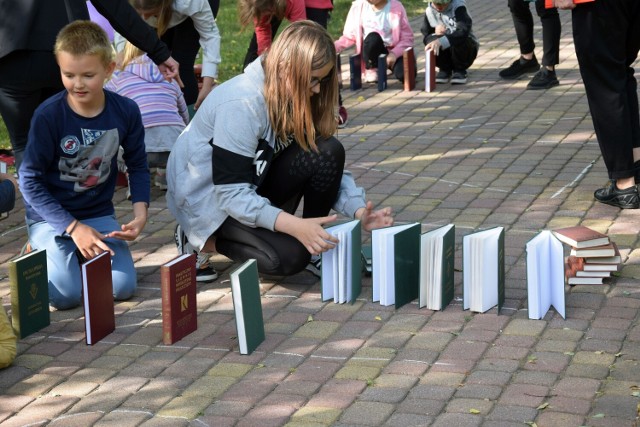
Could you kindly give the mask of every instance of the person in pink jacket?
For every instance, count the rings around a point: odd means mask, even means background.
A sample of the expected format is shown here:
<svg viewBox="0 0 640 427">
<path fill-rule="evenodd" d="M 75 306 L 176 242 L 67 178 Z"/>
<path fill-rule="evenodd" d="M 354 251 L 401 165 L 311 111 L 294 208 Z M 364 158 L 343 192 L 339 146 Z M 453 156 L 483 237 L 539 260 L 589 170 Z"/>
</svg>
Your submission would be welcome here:
<svg viewBox="0 0 640 427">
<path fill-rule="evenodd" d="M 356 53 L 362 55 L 362 63 L 363 81 L 368 82 L 377 82 L 377 63 L 379 54 L 387 54 L 387 65 L 399 81 L 404 82 L 403 52 L 406 48 L 413 47 L 414 41 L 413 31 L 409 23 L 405 9 L 399 0 L 355 0 L 346 18 L 343 34 L 335 43 L 336 50 L 339 52 L 354 45 L 356 46 Z"/>
</svg>

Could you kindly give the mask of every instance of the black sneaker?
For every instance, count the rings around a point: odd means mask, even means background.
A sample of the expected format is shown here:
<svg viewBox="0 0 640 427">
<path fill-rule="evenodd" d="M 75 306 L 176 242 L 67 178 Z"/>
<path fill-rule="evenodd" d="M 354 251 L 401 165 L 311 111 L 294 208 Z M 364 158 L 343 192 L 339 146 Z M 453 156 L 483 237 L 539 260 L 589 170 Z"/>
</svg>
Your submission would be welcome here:
<svg viewBox="0 0 640 427">
<path fill-rule="evenodd" d="M 467 72 L 463 70 L 461 71 L 454 71 L 452 75 L 451 82 L 451 84 L 466 84 L 467 82 Z"/>
<path fill-rule="evenodd" d="M 209 255 L 197 251 L 194 246 L 190 244 L 186 235 L 179 224 L 175 227 L 174 238 L 179 254 L 186 254 L 195 253 L 197 257 L 196 264 L 196 282 L 210 282 L 215 280 L 218 278 L 218 274 L 214 268 L 209 263 Z"/>
<path fill-rule="evenodd" d="M 606 187 L 596 190 L 594 194 L 595 199 L 602 203 L 614 206 L 623 209 L 636 209 L 640 208 L 640 197 L 637 186 L 633 186 L 626 189 L 618 189 L 616 185 L 616 180 L 611 179 Z"/>
<path fill-rule="evenodd" d="M 555 86 L 560 85 L 555 72 L 556 71 L 550 70 L 543 66 L 534 76 L 527 86 L 527 90 L 535 90 L 548 89 Z"/>
<path fill-rule="evenodd" d="M 435 79 L 436 83 L 449 83 L 449 81 L 451 77 L 452 72 L 450 71 L 440 70 L 436 75 Z"/>
<path fill-rule="evenodd" d="M 509 80 L 513 80 L 517 79 L 524 74 L 534 72 L 539 70 L 540 66 L 534 54 L 531 60 L 524 59 L 522 56 L 518 59 L 513 62 L 508 68 L 504 69 L 499 72 L 499 76 L 504 79 Z"/>
</svg>

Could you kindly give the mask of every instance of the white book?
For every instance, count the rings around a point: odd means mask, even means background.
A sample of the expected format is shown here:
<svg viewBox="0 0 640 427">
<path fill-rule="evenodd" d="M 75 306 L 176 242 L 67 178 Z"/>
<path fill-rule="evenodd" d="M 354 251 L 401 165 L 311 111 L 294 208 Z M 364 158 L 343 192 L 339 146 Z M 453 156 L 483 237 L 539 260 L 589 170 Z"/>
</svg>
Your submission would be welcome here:
<svg viewBox="0 0 640 427">
<path fill-rule="evenodd" d="M 361 290 L 362 259 L 361 254 L 361 228 L 359 219 L 329 227 L 325 230 L 339 240 L 338 244 L 332 249 L 322 253 L 321 272 L 321 293 L 323 302 L 332 299 L 336 303 L 343 303 L 347 302 L 354 303 Z"/>
<path fill-rule="evenodd" d="M 397 308 L 417 298 L 419 293 L 419 278 L 420 236 L 421 228 L 419 222 L 372 230 L 372 257 L 373 301 L 385 306 L 393 305 Z"/>
<path fill-rule="evenodd" d="M 504 227 L 496 227 L 470 234 L 463 237 L 463 309 L 478 312 L 485 312 L 497 305 L 499 313 L 504 301 Z"/>
<path fill-rule="evenodd" d="M 420 268 L 420 285 L 419 308 L 426 307 L 431 310 L 442 310 L 453 299 L 454 291 L 453 272 L 454 274 L 455 227 L 453 223 L 422 234 L 420 238 L 421 243 Z"/>
<path fill-rule="evenodd" d="M 530 319 L 539 319 L 543 318 L 551 306 L 565 319 L 565 287 L 563 248 L 562 243 L 550 231 L 546 230 L 538 234 L 526 244 L 527 287 L 528 295 L 528 315 Z"/>
</svg>

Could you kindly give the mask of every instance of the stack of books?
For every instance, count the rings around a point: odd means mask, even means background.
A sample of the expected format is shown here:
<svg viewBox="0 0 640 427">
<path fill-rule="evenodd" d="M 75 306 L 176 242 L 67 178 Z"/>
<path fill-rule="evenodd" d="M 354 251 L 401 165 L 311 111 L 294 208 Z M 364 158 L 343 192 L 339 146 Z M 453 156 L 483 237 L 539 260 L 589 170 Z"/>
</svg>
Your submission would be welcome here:
<svg viewBox="0 0 640 427">
<path fill-rule="evenodd" d="M 552 231 L 556 238 L 571 247 L 570 253 L 565 262 L 565 274 L 568 285 L 580 285 L 601 284 L 614 273 L 618 271 L 621 261 L 620 253 L 616 244 L 610 240 L 608 236 L 584 226 L 573 226 Z"/>
</svg>

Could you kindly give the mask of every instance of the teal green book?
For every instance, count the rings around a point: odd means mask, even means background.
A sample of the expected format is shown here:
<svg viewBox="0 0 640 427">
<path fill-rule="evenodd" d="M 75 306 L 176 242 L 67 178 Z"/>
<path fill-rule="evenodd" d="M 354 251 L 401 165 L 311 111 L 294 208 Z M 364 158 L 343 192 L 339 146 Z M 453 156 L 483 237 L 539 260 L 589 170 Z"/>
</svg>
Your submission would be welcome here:
<svg viewBox="0 0 640 427">
<path fill-rule="evenodd" d="M 12 314 L 12 324 L 18 338 L 24 338 L 42 329 L 50 324 L 48 285 L 47 260 L 45 250 L 35 250 L 9 262 L 9 273 Z"/>
<path fill-rule="evenodd" d="M 237 332 L 240 353 L 247 355 L 252 353 L 265 339 L 265 331 L 260 296 L 260 286 L 256 259 L 250 259 L 245 262 L 236 269 L 230 273 L 231 285 Z"/>
<path fill-rule="evenodd" d="M 353 220 L 348 222 L 329 227 L 325 231 L 337 238 L 339 242 L 333 249 L 322 253 L 321 282 L 321 292 L 322 300 L 325 301 L 333 299 L 335 303 L 343 303 L 348 302 L 353 304 L 361 292 L 362 271 L 361 240 L 361 228 L 359 220 Z"/>
<path fill-rule="evenodd" d="M 420 286 L 419 308 L 426 307 L 431 310 L 443 310 L 454 298 L 454 271 L 455 249 L 455 227 L 452 223 L 430 231 L 422 234 L 420 238 L 421 243 Z"/>
<path fill-rule="evenodd" d="M 420 239 L 421 227 L 419 223 L 413 223 L 372 230 L 372 253 L 373 301 L 385 306 L 392 305 L 398 308 L 418 298 L 419 294 L 420 270 Z"/>
<path fill-rule="evenodd" d="M 496 306 L 499 314 L 505 299 L 504 239 L 504 227 L 496 227 L 470 234 L 463 237 L 463 309 L 483 313 Z"/>
</svg>

